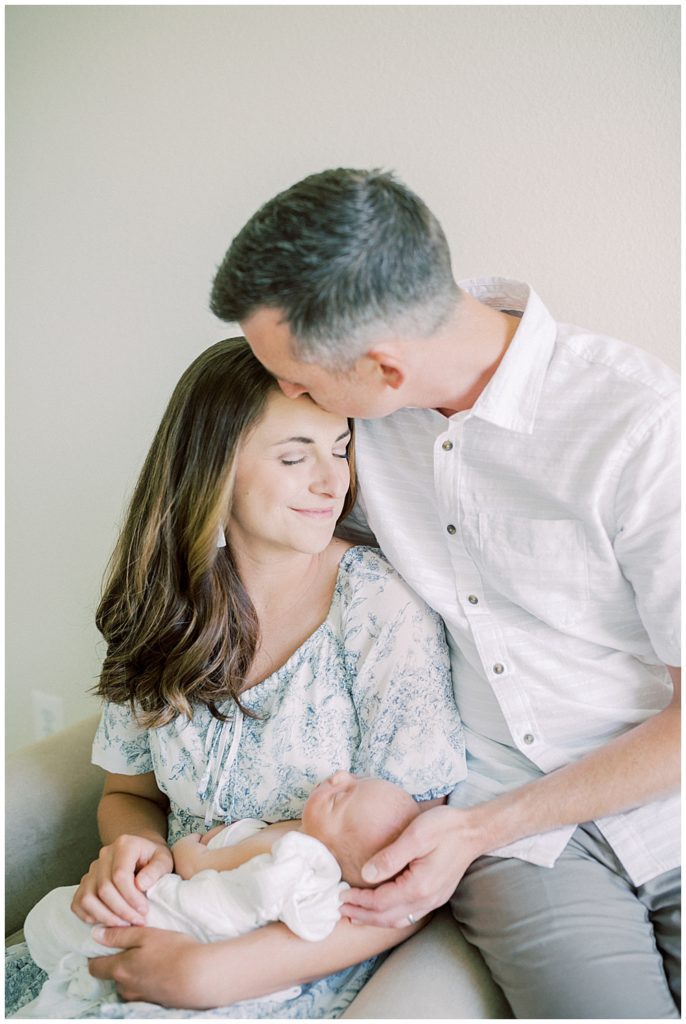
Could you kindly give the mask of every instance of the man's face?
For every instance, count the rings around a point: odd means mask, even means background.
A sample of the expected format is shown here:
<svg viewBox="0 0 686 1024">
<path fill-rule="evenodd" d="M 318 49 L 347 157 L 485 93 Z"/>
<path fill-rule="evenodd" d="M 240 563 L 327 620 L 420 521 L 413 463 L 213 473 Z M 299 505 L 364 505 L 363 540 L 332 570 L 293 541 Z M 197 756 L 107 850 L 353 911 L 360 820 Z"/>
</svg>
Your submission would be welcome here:
<svg viewBox="0 0 686 1024">
<path fill-rule="evenodd" d="M 292 335 L 279 310 L 263 307 L 241 323 L 241 328 L 256 357 L 277 380 L 282 392 L 291 399 L 307 393 L 325 411 L 348 417 L 371 418 L 385 415 L 394 410 L 387 405 L 391 396 L 385 393 L 390 390 L 383 387 L 373 361 L 363 357 L 351 371 L 335 372 L 313 363 L 300 361 L 293 355 Z"/>
</svg>

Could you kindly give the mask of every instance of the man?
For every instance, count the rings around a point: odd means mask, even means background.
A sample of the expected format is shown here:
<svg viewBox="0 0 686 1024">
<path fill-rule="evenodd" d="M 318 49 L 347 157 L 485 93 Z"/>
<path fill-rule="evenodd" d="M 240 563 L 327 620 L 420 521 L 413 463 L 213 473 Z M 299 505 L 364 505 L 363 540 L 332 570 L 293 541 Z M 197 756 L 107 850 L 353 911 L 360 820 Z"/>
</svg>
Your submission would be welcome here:
<svg viewBox="0 0 686 1024">
<path fill-rule="evenodd" d="M 451 649 L 454 687 L 467 735 L 469 777 L 444 806 L 425 812 L 364 870 L 377 889 L 352 891 L 343 912 L 356 921 L 399 926 L 450 900 L 454 917 L 481 952 L 517 1017 L 674 1017 L 679 1015 L 679 699 L 677 377 L 655 359 L 621 342 L 555 322 L 531 288 L 500 279 L 454 283 L 445 235 L 424 203 L 390 174 L 340 169 L 313 175 L 266 203 L 235 238 L 215 278 L 211 306 L 220 318 L 238 322 L 256 354 L 292 398 L 306 392 L 325 409 L 357 417 L 356 451 L 363 513 L 387 556 L 419 594 L 444 617 Z"/>
</svg>

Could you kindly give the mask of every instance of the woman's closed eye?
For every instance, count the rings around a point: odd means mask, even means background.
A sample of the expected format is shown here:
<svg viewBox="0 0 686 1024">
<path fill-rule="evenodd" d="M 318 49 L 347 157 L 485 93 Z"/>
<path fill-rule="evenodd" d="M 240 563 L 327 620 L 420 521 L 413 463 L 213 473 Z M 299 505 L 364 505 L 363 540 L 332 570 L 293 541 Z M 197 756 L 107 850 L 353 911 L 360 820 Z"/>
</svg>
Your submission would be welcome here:
<svg viewBox="0 0 686 1024">
<path fill-rule="evenodd" d="M 300 455 L 302 456 L 281 457 L 280 461 L 282 465 L 288 466 L 292 466 L 300 464 L 304 462 L 306 457 L 305 455 Z M 347 461 L 349 457 L 349 452 L 347 447 L 344 449 L 332 452 L 334 457 Z"/>
</svg>

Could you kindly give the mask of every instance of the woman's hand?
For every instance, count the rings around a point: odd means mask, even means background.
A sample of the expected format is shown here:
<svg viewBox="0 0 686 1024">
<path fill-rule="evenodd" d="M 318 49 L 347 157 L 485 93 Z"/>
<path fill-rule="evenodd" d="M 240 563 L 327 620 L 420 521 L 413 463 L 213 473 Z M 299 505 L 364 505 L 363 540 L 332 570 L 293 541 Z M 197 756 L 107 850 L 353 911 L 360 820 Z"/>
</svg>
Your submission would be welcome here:
<svg viewBox="0 0 686 1024">
<path fill-rule="evenodd" d="M 119 947 L 124 951 L 89 960 L 89 971 L 95 978 L 113 980 L 121 997 L 126 1000 L 140 1000 L 181 1008 L 201 1009 L 223 1007 L 242 1000 L 259 998 L 291 986 L 315 980 L 361 962 L 403 941 L 420 928 L 420 923 L 401 929 L 378 929 L 354 926 L 341 920 L 328 938 L 315 942 L 301 939 L 281 923 L 268 924 L 236 938 L 203 943 L 182 934 L 153 928 L 98 928 L 92 933 L 95 939 L 107 946 Z"/>
<path fill-rule="evenodd" d="M 144 925 L 148 907 L 148 901 L 144 894 L 159 878 L 173 870 L 174 864 L 170 849 L 162 840 L 156 841 L 139 836 L 124 834 L 102 848 L 99 855 L 82 879 L 71 906 L 72 911 L 87 924 L 103 924 L 109 926 Z"/>
<path fill-rule="evenodd" d="M 195 874 L 203 869 L 202 859 L 210 852 L 207 846 L 202 842 L 203 838 L 200 833 L 190 833 L 174 843 L 171 849 L 174 865 L 174 871 L 184 879 L 189 879 Z"/>
<path fill-rule="evenodd" d="M 124 948 L 121 953 L 90 959 L 88 969 L 94 978 L 113 980 L 121 998 L 127 1001 L 146 1001 L 179 1008 L 208 1009 L 218 1005 L 212 998 L 212 983 L 216 984 L 218 973 L 211 968 L 211 947 L 181 933 L 151 928 L 105 928 L 94 930 L 94 937 L 105 945 Z M 226 963 L 220 974 L 226 975 Z"/>
</svg>

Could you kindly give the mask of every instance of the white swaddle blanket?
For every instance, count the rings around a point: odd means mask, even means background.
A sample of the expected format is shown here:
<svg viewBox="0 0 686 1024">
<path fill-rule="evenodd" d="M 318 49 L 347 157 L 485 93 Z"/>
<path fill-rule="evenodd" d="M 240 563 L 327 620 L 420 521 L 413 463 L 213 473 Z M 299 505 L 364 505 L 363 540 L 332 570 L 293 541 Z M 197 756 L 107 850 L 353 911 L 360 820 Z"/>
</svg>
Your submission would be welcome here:
<svg viewBox="0 0 686 1024">
<path fill-rule="evenodd" d="M 302 938 L 315 942 L 329 935 L 339 919 L 339 894 L 349 886 L 341 881 L 340 869 L 334 857 L 320 841 L 295 830 L 275 841 L 271 853 L 259 855 L 231 871 L 203 870 L 187 881 L 174 874 L 165 875 L 148 891 L 149 907 L 145 925 L 182 932 L 204 942 L 236 937 L 272 921 L 281 921 Z M 114 984 L 92 978 L 86 965 L 89 957 L 116 954 L 117 948 L 103 946 L 92 938 L 92 927 L 79 919 L 69 908 L 78 886 L 56 888 L 35 906 L 25 921 L 25 937 L 33 960 L 50 975 L 39 996 L 17 1015 L 23 1017 L 72 1017 L 91 1010 L 104 1001 L 117 1000 Z M 210 850 L 233 845 L 263 829 L 267 823 L 254 819 L 244 819 L 225 828 L 208 842 Z M 274 1000 L 291 999 L 300 993 L 299 986 L 271 995 Z"/>
</svg>

